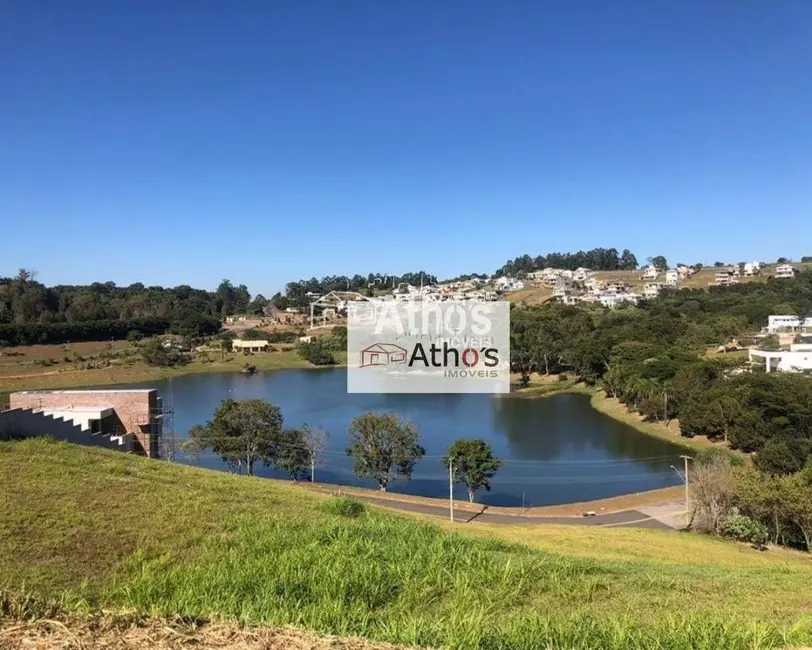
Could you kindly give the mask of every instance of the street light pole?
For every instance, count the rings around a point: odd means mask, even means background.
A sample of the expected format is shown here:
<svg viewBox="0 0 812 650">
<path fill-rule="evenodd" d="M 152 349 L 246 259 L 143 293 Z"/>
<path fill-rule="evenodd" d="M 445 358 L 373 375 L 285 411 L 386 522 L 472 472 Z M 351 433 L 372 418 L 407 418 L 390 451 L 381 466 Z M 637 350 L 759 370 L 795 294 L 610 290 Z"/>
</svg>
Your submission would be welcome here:
<svg viewBox="0 0 812 650">
<path fill-rule="evenodd" d="M 687 511 L 690 507 L 689 486 L 688 461 L 692 459 L 692 457 L 685 455 L 680 456 L 684 461 L 684 470 L 682 472 L 673 465 L 670 466 L 684 482 L 685 490 L 685 507 Z"/>
<path fill-rule="evenodd" d="M 450 521 L 454 523 L 454 515 L 453 492 L 453 459 L 449 456 L 449 505 Z"/>
<path fill-rule="evenodd" d="M 684 471 L 685 493 L 685 507 L 687 511 L 690 507 L 689 484 L 689 478 L 688 461 L 691 460 L 691 457 L 686 455 L 681 455 L 681 457 L 684 461 Z"/>
</svg>

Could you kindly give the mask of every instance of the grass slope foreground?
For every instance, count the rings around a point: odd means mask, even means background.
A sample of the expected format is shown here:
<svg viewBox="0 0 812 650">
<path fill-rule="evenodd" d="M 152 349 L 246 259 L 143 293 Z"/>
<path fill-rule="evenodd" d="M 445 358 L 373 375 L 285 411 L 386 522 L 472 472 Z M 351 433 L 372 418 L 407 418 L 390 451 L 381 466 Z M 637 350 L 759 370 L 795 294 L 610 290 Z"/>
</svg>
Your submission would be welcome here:
<svg viewBox="0 0 812 650">
<path fill-rule="evenodd" d="M 122 610 L 160 617 L 177 615 L 254 626 L 288 625 L 316 632 L 406 645 L 459 648 L 568 648 L 711 649 L 789 647 L 811 642 L 812 628 L 804 615 L 812 610 L 812 563 L 806 555 L 778 550 L 761 553 L 742 546 L 688 534 L 609 528 L 451 525 L 377 511 L 351 501 L 334 499 L 282 482 L 237 476 L 44 440 L 0 443 L 0 583 L 6 604 L 22 594 L 43 602 L 56 600 L 64 610 Z"/>
</svg>

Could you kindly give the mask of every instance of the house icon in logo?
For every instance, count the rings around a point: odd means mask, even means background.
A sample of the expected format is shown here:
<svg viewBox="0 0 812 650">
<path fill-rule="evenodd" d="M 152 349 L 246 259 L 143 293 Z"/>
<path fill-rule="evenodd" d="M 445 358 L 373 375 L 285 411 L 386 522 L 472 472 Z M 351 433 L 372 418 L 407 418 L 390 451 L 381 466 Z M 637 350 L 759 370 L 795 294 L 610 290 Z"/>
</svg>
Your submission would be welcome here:
<svg viewBox="0 0 812 650">
<path fill-rule="evenodd" d="M 378 366 L 383 366 L 391 364 L 405 363 L 407 353 L 405 349 L 394 344 L 388 343 L 377 343 L 361 350 L 361 367 Z"/>
</svg>

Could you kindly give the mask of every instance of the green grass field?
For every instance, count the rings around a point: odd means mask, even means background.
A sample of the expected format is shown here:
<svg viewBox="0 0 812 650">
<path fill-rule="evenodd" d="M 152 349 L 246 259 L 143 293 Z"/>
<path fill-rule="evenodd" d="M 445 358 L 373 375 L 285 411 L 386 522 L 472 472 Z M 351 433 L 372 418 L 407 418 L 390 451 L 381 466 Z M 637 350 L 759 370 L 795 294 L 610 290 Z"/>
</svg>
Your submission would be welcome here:
<svg viewBox="0 0 812 650">
<path fill-rule="evenodd" d="M 743 546 L 683 533 L 607 528 L 453 525 L 361 507 L 282 482 L 236 476 L 43 440 L 0 443 L 0 588 L 59 600 L 66 608 L 123 608 L 160 616 L 215 617 L 252 624 L 289 625 L 332 634 L 360 636 L 393 643 L 460 648 L 769 648 L 812 642 L 812 624 L 802 616 L 812 611 L 812 562 L 807 555 L 774 549 L 761 553 Z"/>
</svg>

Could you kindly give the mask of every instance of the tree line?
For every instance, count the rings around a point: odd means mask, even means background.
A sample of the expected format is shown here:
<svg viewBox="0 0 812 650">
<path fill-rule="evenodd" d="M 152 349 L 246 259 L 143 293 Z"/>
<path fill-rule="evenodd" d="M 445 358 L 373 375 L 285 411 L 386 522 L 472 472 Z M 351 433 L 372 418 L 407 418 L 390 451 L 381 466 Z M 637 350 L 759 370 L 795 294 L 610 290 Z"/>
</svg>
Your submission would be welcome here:
<svg viewBox="0 0 812 650">
<path fill-rule="evenodd" d="M 304 424 L 298 428 L 285 428 L 283 414 L 278 406 L 261 399 L 248 399 L 243 401 L 224 400 L 207 423 L 192 427 L 182 449 L 194 457 L 209 449 L 233 469 L 253 476 L 257 462 L 284 472 L 294 480 L 310 479 L 315 482 L 315 467 L 327 446 L 328 432 Z M 354 459 L 353 471 L 357 476 L 374 480 L 381 491 L 385 491 L 393 480 L 410 478 L 418 461 L 425 456 L 417 427 L 411 422 L 393 413 L 368 412 L 355 418 L 349 426 L 346 454 Z M 478 489 L 490 490 L 492 478 L 502 463 L 492 452 L 490 445 L 480 439 L 459 439 L 452 444 L 440 462 L 451 470 L 455 482 L 465 485 L 470 502 L 474 500 Z"/>
<path fill-rule="evenodd" d="M 714 440 L 727 441 L 732 448 L 756 453 L 756 462 L 765 472 L 783 474 L 798 471 L 812 454 L 812 382 L 807 376 L 781 373 L 743 372 L 741 359 L 730 361 L 723 355 L 708 357 L 708 347 L 727 343 L 733 338 L 758 331 L 771 313 L 807 315 L 812 313 L 812 273 L 808 272 L 791 281 L 775 280 L 707 290 L 666 291 L 656 300 L 642 301 L 639 306 L 613 310 L 580 308 L 555 304 L 513 307 L 511 314 L 511 367 L 526 383 L 532 373 L 569 373 L 591 385 L 603 387 L 608 394 L 649 419 L 667 421 L 678 418 L 683 436 L 705 435 Z"/>
<path fill-rule="evenodd" d="M 550 253 L 546 255 L 531 256 L 526 254 L 508 261 L 493 274 L 497 276 L 522 276 L 528 273 L 550 267 L 560 269 L 574 270 L 581 268 L 604 271 L 625 270 L 629 271 L 637 269 L 638 265 L 636 257 L 629 249 L 624 249 L 620 254 L 616 248 L 597 248 L 587 251 L 578 251 L 574 253 Z"/>
<path fill-rule="evenodd" d="M 371 295 L 376 291 L 385 290 L 390 290 L 402 283 L 410 284 L 414 286 L 433 284 L 438 281 L 435 275 L 422 271 L 418 271 L 398 275 L 375 273 L 371 273 L 366 276 L 358 274 L 351 276 L 339 275 L 325 276 L 320 279 L 314 277 L 290 282 L 286 284 L 284 293 L 280 292 L 271 297 L 271 301 L 277 308 L 282 309 L 290 307 L 307 307 L 315 298 L 306 294 L 314 294 L 323 295 L 332 291 L 351 291 Z"/>
<path fill-rule="evenodd" d="M 0 277 L 0 340 L 9 345 L 19 345 L 121 339 L 133 330 L 147 336 L 169 332 L 192 336 L 212 334 L 218 330 L 222 317 L 236 313 L 244 313 L 252 308 L 260 314 L 267 301 L 260 295 L 252 300 L 245 285 L 234 286 L 225 279 L 214 292 L 197 289 L 184 285 L 172 288 L 153 286 L 147 287 L 139 282 L 122 288 L 111 282 L 86 285 L 61 285 L 49 287 L 37 281 L 32 272 L 22 269 L 13 277 Z"/>
</svg>

